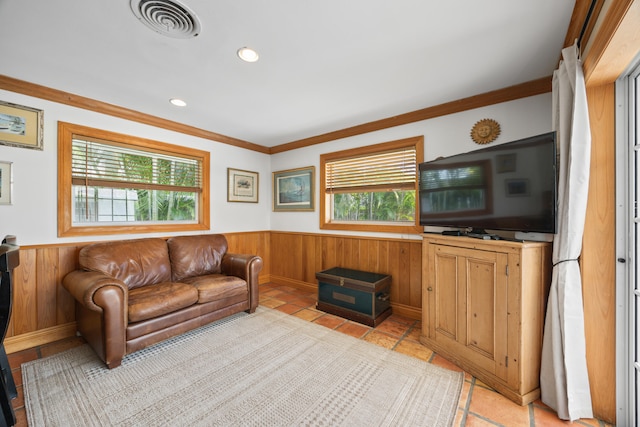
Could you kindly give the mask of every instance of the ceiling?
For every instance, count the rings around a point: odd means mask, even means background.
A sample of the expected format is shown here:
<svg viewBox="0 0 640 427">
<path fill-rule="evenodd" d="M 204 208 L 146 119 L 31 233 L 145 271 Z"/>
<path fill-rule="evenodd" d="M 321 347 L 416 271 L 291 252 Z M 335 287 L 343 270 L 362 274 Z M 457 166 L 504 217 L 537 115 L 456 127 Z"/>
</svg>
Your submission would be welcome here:
<svg viewBox="0 0 640 427">
<path fill-rule="evenodd" d="M 0 39 L 2 47 L 0 74 L 148 114 L 266 147 L 275 146 L 550 76 L 557 64 L 571 18 L 575 0 L 547 0 L 525 1 L 503 0 L 323 0 L 175 0 L 192 11 L 202 24 L 196 37 L 177 38 L 157 33 L 142 23 L 132 11 L 130 0 L 46 0 L 40 1 L 0 0 Z M 257 63 L 245 63 L 235 54 L 243 45 L 256 49 L 261 57 Z M 189 104 L 181 109 L 170 104 L 170 97 L 183 99 Z"/>
</svg>

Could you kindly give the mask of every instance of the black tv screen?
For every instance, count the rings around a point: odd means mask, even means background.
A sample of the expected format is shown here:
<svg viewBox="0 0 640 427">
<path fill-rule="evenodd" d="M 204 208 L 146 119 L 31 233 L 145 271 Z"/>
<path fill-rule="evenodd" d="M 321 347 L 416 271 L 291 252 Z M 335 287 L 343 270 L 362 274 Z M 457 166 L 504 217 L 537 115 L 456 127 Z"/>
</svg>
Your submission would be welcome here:
<svg viewBox="0 0 640 427">
<path fill-rule="evenodd" d="M 419 202 L 420 224 L 424 226 L 471 228 L 475 233 L 487 230 L 506 230 L 527 232 L 556 233 L 556 208 L 557 188 L 556 165 L 556 132 L 543 134 L 419 164 Z"/>
</svg>

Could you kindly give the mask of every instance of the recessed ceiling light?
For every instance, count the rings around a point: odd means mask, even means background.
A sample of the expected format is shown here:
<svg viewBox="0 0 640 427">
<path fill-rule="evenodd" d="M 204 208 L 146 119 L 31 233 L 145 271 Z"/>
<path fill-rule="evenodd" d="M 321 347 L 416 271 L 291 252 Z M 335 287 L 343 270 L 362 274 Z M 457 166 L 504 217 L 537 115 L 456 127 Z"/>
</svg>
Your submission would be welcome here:
<svg viewBox="0 0 640 427">
<path fill-rule="evenodd" d="M 170 98 L 170 103 L 176 106 L 183 107 L 185 107 L 187 104 L 184 100 L 176 98 L 172 98 L 171 100 Z"/>
<path fill-rule="evenodd" d="M 237 53 L 240 59 L 247 62 L 254 62 L 258 61 L 259 57 L 258 53 L 254 50 L 250 48 L 246 47 L 245 47 L 238 49 Z"/>
</svg>

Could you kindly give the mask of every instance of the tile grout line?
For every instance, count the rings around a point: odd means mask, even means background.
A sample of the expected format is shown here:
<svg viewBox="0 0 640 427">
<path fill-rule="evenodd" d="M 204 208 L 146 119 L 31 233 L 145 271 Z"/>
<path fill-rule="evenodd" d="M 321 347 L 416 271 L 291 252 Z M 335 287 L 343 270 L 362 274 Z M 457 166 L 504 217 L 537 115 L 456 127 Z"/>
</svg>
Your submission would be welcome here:
<svg viewBox="0 0 640 427">
<path fill-rule="evenodd" d="M 529 413 L 529 421 L 530 427 L 535 427 L 535 409 L 533 403 L 533 402 L 528 405 Z"/>
<path fill-rule="evenodd" d="M 475 378 L 471 377 L 469 390 L 467 398 L 464 406 L 462 418 L 460 426 L 461 427 L 465 426 L 466 424 L 467 419 L 473 391 L 475 386 Z"/>
<path fill-rule="evenodd" d="M 391 350 L 395 350 L 398 345 L 412 332 L 415 326 L 418 321 L 414 320 L 413 322 L 407 329 L 404 333 L 392 347 Z M 400 322 L 395 322 L 398 323 Z"/>
</svg>

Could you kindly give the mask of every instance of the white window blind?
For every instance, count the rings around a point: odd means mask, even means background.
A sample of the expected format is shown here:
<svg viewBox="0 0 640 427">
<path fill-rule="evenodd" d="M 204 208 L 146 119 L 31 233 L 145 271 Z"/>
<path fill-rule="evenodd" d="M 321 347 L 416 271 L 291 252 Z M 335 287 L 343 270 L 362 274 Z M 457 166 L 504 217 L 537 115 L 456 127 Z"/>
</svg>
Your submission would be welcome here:
<svg viewBox="0 0 640 427">
<path fill-rule="evenodd" d="M 202 188 L 201 165 L 199 160 L 186 157 L 180 157 L 165 153 L 135 149 L 85 138 L 79 139 L 74 138 L 72 144 L 72 182 L 73 186 L 124 188 L 190 192 L 201 192 Z"/>
<path fill-rule="evenodd" d="M 328 161 L 325 167 L 325 179 L 326 191 L 333 193 L 377 191 L 383 191 L 393 189 L 414 189 L 417 175 L 416 151 L 414 147 L 407 147 L 401 149 Z"/>
</svg>

